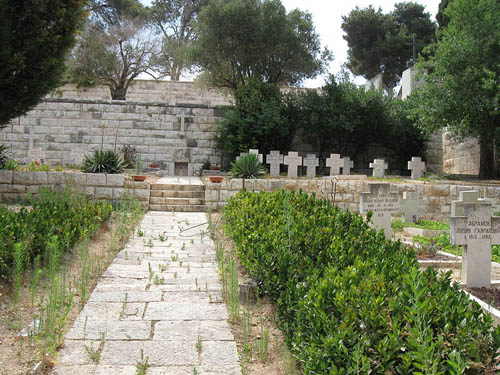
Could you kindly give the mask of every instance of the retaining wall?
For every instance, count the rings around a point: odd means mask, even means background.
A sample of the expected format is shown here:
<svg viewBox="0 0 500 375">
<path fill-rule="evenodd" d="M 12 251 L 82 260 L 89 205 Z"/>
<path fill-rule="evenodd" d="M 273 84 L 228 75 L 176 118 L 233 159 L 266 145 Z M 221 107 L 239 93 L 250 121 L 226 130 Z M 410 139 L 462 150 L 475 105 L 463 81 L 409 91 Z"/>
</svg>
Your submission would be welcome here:
<svg viewBox="0 0 500 375">
<path fill-rule="evenodd" d="M 53 190 L 63 188 L 69 186 L 83 193 L 88 197 L 94 199 L 116 200 L 121 198 L 125 195 L 133 195 L 145 206 L 149 205 L 150 188 L 149 183 L 141 182 L 128 181 L 123 174 L 101 174 L 79 173 L 55 172 L 22 172 L 16 171 L 0 170 L 0 202 L 9 202 L 26 199 L 31 195 L 36 196 L 42 188 L 47 187 Z"/>
<path fill-rule="evenodd" d="M 500 199 L 500 185 L 467 185 L 447 183 L 403 182 L 399 183 L 391 183 L 391 191 L 398 193 L 401 199 L 404 192 L 417 192 L 419 199 L 426 201 L 426 211 L 422 218 L 431 220 L 448 221 L 451 213 L 451 202 L 458 199 L 459 191 L 470 190 L 477 190 L 481 197 L 491 199 L 494 206 L 494 212 L 499 211 Z M 250 191 L 273 191 L 282 189 L 295 190 L 301 190 L 307 193 L 314 193 L 321 198 L 332 199 L 332 182 L 328 179 L 297 180 L 289 179 L 254 179 L 245 181 L 245 188 Z M 353 211 L 359 211 L 360 193 L 368 191 L 367 183 L 378 181 L 358 180 L 350 180 L 344 181 L 340 180 L 337 184 L 335 200 L 339 207 Z M 208 209 L 217 210 L 224 206 L 230 197 L 234 196 L 243 186 L 243 179 L 226 180 L 219 184 L 207 182 L 205 201 Z"/>
</svg>

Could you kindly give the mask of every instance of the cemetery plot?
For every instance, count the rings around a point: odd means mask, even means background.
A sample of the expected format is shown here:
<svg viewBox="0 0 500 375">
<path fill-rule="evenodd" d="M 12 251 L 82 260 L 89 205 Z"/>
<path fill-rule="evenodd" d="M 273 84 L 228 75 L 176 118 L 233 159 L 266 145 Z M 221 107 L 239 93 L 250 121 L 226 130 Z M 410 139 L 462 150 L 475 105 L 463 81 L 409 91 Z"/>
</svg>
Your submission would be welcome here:
<svg viewBox="0 0 500 375">
<path fill-rule="evenodd" d="M 373 212 L 371 223 L 377 230 L 381 229 L 384 231 L 386 238 L 390 239 L 392 234 L 391 223 L 392 214 L 399 212 L 399 199 L 396 193 L 390 193 L 390 184 L 380 183 L 373 183 L 368 185 L 369 192 L 360 193 L 360 212 L 365 215 L 369 211 Z"/>
</svg>

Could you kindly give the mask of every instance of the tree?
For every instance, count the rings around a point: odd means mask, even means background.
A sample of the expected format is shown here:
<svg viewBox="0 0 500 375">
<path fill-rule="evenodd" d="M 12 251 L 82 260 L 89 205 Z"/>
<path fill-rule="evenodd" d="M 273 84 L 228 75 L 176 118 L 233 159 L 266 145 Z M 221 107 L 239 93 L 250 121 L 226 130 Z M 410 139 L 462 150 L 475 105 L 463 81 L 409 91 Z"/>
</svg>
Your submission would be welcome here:
<svg viewBox="0 0 500 375">
<path fill-rule="evenodd" d="M 403 71 L 414 64 L 413 53 L 414 46 L 417 54 L 421 52 L 424 46 L 432 41 L 435 33 L 435 26 L 430 18 L 430 14 L 425 12 L 425 7 L 417 3 L 410 2 L 395 3 L 395 9 L 390 14 L 384 14 L 381 9 L 375 10 L 372 6 L 362 9 L 358 7 L 351 11 L 348 16 L 343 17 L 342 29 L 345 33 L 344 38 L 348 44 L 348 68 L 355 74 L 370 79 L 382 72 L 385 84 L 391 89 L 397 85 L 401 78 Z"/>
<path fill-rule="evenodd" d="M 289 112 L 286 110 L 287 102 L 287 96 L 281 93 L 278 87 L 272 84 L 261 82 L 257 77 L 249 80 L 245 86 L 240 86 L 235 93 L 235 107 L 226 111 L 217 129 L 216 144 L 223 157 L 223 165 L 226 169 L 232 161 L 242 152 L 247 152 L 252 148 L 258 148 L 262 154 L 266 154 L 271 150 L 279 150 L 284 151 L 288 150 L 295 134 L 295 121 L 288 116 Z"/>
<path fill-rule="evenodd" d="M 445 11 L 449 4 L 452 0 L 441 0 L 440 5 L 439 3 L 438 11 L 436 15 L 436 21 L 437 19 L 439 29 L 446 27 L 449 22 L 449 18 L 445 15 Z"/>
<path fill-rule="evenodd" d="M 295 85 L 307 78 L 312 78 L 324 71 L 327 63 L 331 58 L 329 51 L 321 49 L 319 38 L 314 29 L 311 15 L 296 9 L 287 14 L 285 9 L 279 0 L 213 0 L 200 12 L 196 26 L 198 37 L 193 46 L 191 54 L 194 62 L 203 70 L 203 77 L 210 85 L 229 88 L 235 90 L 254 78 L 273 84 Z"/>
<path fill-rule="evenodd" d="M 145 19 L 148 13 L 147 9 L 137 0 L 89 0 L 87 4 L 87 9 L 90 13 L 90 17 L 95 21 L 99 21 L 107 25 L 112 25 L 117 23 L 124 18 L 135 19 L 140 18 Z"/>
<path fill-rule="evenodd" d="M 112 100 L 125 100 L 128 88 L 135 78 L 143 73 L 150 75 L 154 78 L 160 78 L 161 70 L 157 64 L 157 53 L 158 49 L 157 42 L 145 33 L 142 22 L 135 20 L 122 19 L 118 23 L 105 27 L 100 23 L 91 21 L 87 24 L 78 44 L 71 55 L 69 63 L 69 71 L 70 81 L 80 86 L 91 86 L 99 84 L 109 86 Z"/>
<path fill-rule="evenodd" d="M 163 39 L 162 44 L 161 59 L 165 69 L 169 73 L 171 80 L 179 80 L 182 73 L 190 68 L 191 64 L 188 54 L 188 50 L 196 35 L 194 32 L 193 26 L 197 16 L 203 6 L 207 5 L 208 0 L 155 0 L 152 6 L 151 13 L 152 24 L 157 31 L 162 35 Z"/>
<path fill-rule="evenodd" d="M 425 83 L 420 89 L 415 91 L 412 99 L 417 105 L 417 111 L 421 124 L 430 130 L 446 126 L 453 136 L 459 140 L 469 137 L 477 137 L 481 146 L 479 178 L 496 178 L 495 159 L 495 133 L 500 124 L 500 63 L 498 57 L 500 53 L 500 3 L 496 0 L 453 0 L 443 14 L 450 18 L 447 27 L 443 29 L 440 40 L 436 42 L 433 55 L 427 62 L 423 61 L 419 63 L 419 70 L 430 72 L 422 77 Z"/>
<path fill-rule="evenodd" d="M 32 108 L 48 93 L 60 84 L 67 53 L 75 41 L 75 35 L 83 20 L 84 12 L 84 0 L 36 0 L 20 0 L 16 1 L 6 0 L 0 0 L 0 6 L 2 13 L 0 28 L 0 126 L 5 125 L 12 119 L 22 115 Z"/>
</svg>

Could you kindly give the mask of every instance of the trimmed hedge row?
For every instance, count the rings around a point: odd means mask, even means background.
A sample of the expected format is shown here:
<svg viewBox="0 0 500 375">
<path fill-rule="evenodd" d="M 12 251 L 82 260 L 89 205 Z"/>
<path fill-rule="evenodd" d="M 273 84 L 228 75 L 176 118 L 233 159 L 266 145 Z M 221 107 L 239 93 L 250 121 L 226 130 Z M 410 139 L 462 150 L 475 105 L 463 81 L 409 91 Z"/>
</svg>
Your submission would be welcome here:
<svg viewBox="0 0 500 375">
<path fill-rule="evenodd" d="M 5 206 L 0 206 L 0 277 L 8 277 L 12 268 L 15 243 L 23 243 L 28 262 L 38 255 L 44 256 L 47 245 L 53 235 L 57 236 L 58 243 L 62 251 L 68 251 L 88 233 L 92 233 L 99 227 L 101 223 L 109 219 L 114 208 L 108 203 L 91 201 L 80 195 L 71 193 L 69 189 L 53 192 L 48 189 L 41 191 L 40 195 L 31 202 L 32 209 L 22 208 L 17 212 L 10 211 Z"/>
<path fill-rule="evenodd" d="M 258 280 L 261 291 L 275 299 L 278 307 L 280 325 L 306 374 L 492 374 L 498 364 L 495 355 L 500 346 L 500 328 L 494 328 L 491 317 L 459 290 L 456 284 L 451 284 L 449 274 L 439 277 L 432 267 L 421 272 L 413 251 L 396 242 L 386 240 L 383 234 L 373 230 L 361 216 L 334 208 L 330 201 L 317 199 L 304 193 L 287 191 L 252 193 L 242 191 L 229 201 L 224 210 L 226 233 L 234 240 L 241 262 L 250 274 Z"/>
</svg>

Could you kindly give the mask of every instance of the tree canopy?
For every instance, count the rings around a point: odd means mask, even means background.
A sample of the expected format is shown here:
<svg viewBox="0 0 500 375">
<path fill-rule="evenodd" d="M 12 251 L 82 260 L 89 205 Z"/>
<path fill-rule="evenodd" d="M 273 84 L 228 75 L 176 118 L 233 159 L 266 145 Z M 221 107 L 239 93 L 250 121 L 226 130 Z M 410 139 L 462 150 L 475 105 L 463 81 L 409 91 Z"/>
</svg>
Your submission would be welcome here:
<svg viewBox="0 0 500 375">
<path fill-rule="evenodd" d="M 495 134 L 500 125 L 500 59 L 500 3 L 496 0 L 453 0 L 448 6 L 444 14 L 449 18 L 449 23 L 442 31 L 441 37 L 434 47 L 434 55 L 427 61 L 420 62 L 418 70 L 430 72 L 422 77 L 425 84 L 411 95 L 412 99 L 416 104 L 417 111 L 421 124 L 431 130 L 446 126 L 455 138 L 477 137 L 481 147 L 480 167 L 479 178 L 489 178 L 497 176 L 495 165 Z"/>
<path fill-rule="evenodd" d="M 256 78 L 266 83 L 295 85 L 307 78 L 312 78 L 323 72 L 331 56 L 329 51 L 321 49 L 319 37 L 314 28 L 311 15 L 296 9 L 288 13 L 279 0 L 213 0 L 200 12 L 196 26 L 198 37 L 193 46 L 191 53 L 193 60 L 203 71 L 203 79 L 210 85 L 235 89 L 246 84 L 251 79 Z"/>
<path fill-rule="evenodd" d="M 151 19 L 152 25 L 162 36 L 161 62 L 172 80 L 179 80 L 182 73 L 190 70 L 192 64 L 188 55 L 189 48 L 196 37 L 193 26 L 198 14 L 202 8 L 208 4 L 208 0 L 155 0 L 152 5 L 151 12 Z"/>
<path fill-rule="evenodd" d="M 74 44 L 76 31 L 83 21 L 85 0 L 19 0 L 15 1 L 7 0 L 0 0 L 0 8 L 2 12 L 0 28 L 0 126 L 4 125 L 11 119 L 22 115 L 32 108 L 48 93 L 60 84 L 68 51 Z"/>
<path fill-rule="evenodd" d="M 371 6 L 361 9 L 357 7 L 351 11 L 348 15 L 343 17 L 342 29 L 345 33 L 344 38 L 348 44 L 348 68 L 355 74 L 370 79 L 382 72 L 385 85 L 392 89 L 398 84 L 404 71 L 414 63 L 413 55 L 414 39 L 415 41 L 415 50 L 417 54 L 421 52 L 423 48 L 433 40 L 435 31 L 435 25 L 432 21 L 429 13 L 425 12 L 425 7 L 415 2 L 402 2 L 396 4 L 392 13 L 384 14 L 380 8 L 376 10 Z"/>
<path fill-rule="evenodd" d="M 69 61 L 69 71 L 70 81 L 84 87 L 99 84 L 109 86 L 112 100 L 125 100 L 128 89 L 133 80 L 143 73 L 149 74 L 155 78 L 161 75 L 161 67 L 157 65 L 158 44 L 143 29 L 143 23 L 139 20 L 133 20 L 122 18 L 117 22 L 107 27 L 98 22 L 89 21 L 79 39 L 79 43 L 73 51 Z"/>
</svg>

